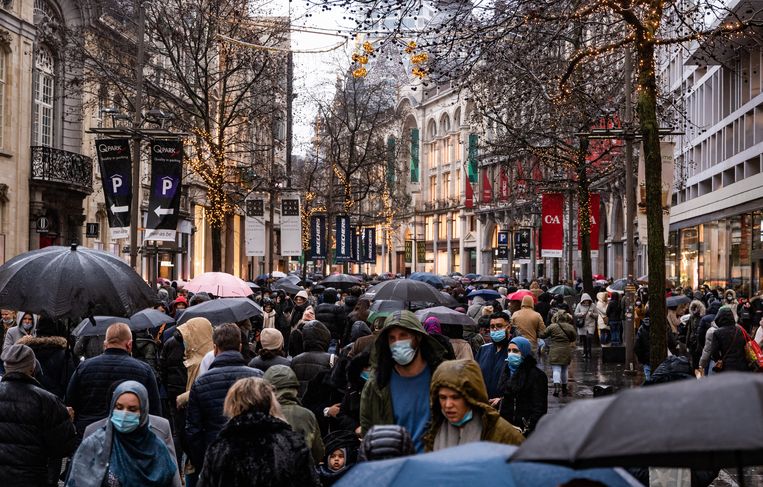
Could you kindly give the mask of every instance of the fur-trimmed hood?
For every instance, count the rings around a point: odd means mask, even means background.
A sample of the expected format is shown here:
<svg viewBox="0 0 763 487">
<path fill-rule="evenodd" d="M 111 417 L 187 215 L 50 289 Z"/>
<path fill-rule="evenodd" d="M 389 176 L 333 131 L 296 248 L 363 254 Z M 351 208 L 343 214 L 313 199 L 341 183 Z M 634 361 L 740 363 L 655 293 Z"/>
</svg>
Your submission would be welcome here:
<svg viewBox="0 0 763 487">
<path fill-rule="evenodd" d="M 27 345 L 34 350 L 47 349 L 54 349 L 58 348 L 63 349 L 68 349 L 68 343 L 65 338 L 56 336 L 38 337 L 28 335 L 21 338 L 17 341 L 17 344 Z"/>
</svg>

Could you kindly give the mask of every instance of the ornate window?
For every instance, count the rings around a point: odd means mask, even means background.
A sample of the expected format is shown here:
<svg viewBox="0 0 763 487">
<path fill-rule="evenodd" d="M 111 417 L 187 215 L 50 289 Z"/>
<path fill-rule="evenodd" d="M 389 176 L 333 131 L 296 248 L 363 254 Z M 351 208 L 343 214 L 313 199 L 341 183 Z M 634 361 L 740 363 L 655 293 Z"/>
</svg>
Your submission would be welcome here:
<svg viewBox="0 0 763 487">
<path fill-rule="evenodd" d="M 35 69 L 33 77 L 34 99 L 33 128 L 33 145 L 52 146 L 54 130 L 54 102 L 55 80 L 55 65 L 53 56 L 49 49 L 43 46 L 38 46 L 35 61 Z"/>
</svg>

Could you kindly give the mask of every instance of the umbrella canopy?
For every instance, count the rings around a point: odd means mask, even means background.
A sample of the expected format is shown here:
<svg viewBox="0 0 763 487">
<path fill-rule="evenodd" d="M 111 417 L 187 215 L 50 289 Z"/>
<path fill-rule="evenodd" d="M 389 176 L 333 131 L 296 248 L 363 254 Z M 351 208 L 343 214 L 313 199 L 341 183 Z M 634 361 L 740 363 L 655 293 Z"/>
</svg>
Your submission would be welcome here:
<svg viewBox="0 0 763 487">
<path fill-rule="evenodd" d="M 260 286 L 255 283 L 250 281 L 246 281 L 246 284 L 251 290 L 260 289 Z"/>
<path fill-rule="evenodd" d="M 394 279 L 396 280 L 385 281 L 368 289 L 366 296 L 374 300 L 378 299 L 393 300 L 408 302 L 424 302 L 438 304 L 443 304 L 444 300 L 442 294 L 434 287 L 426 283 L 409 279 Z"/>
<path fill-rule="evenodd" d="M 79 318 L 95 315 L 128 316 L 157 302 L 156 296 L 142 278 L 125 262 L 112 254 L 100 251 L 79 247 L 75 244 L 70 247 L 52 246 L 18 255 L 0 267 L 0 307 L 25 311 L 57 318 Z"/>
<path fill-rule="evenodd" d="M 252 289 L 241 279 L 231 274 L 219 272 L 207 272 L 195 277 L 185 285 L 185 289 L 193 293 L 203 292 L 220 297 L 245 297 L 252 294 Z"/>
<path fill-rule="evenodd" d="M 131 330 L 142 330 L 146 327 L 136 328 L 129 318 L 110 316 L 94 316 L 92 322 L 90 318 L 86 318 L 79 323 L 72 331 L 72 335 L 76 337 L 91 336 L 104 336 L 109 326 L 115 323 L 124 323 L 128 325 Z"/>
<path fill-rule="evenodd" d="M 287 274 L 284 273 L 280 271 L 273 271 L 270 275 L 270 277 L 278 279 L 287 277 Z"/>
<path fill-rule="evenodd" d="M 564 296 L 574 296 L 577 294 L 574 288 L 570 286 L 564 285 L 558 285 L 549 289 L 548 292 L 553 295 L 560 294 Z"/>
<path fill-rule="evenodd" d="M 537 303 L 537 299 L 535 295 L 531 291 L 527 290 L 519 290 L 507 296 L 508 300 L 513 300 L 520 301 L 526 296 L 532 297 L 534 303 Z"/>
<path fill-rule="evenodd" d="M 725 372 L 698 380 L 687 380 L 623 391 L 613 396 L 597 399 L 576 401 L 557 412 L 541 419 L 535 431 L 513 455 L 512 460 L 555 463 L 580 468 L 592 466 L 655 466 L 709 469 L 743 465 L 763 465 L 763 421 L 759 418 L 763 407 L 763 376 L 750 373 Z"/>
<path fill-rule="evenodd" d="M 212 325 L 218 325 L 226 323 L 236 322 L 262 314 L 261 307 L 248 298 L 222 298 L 208 301 L 195 305 L 184 310 L 177 321 L 178 325 L 182 324 L 192 318 L 199 317 L 203 317 L 208 319 Z"/>
<path fill-rule="evenodd" d="M 450 287 L 456 286 L 460 284 L 460 281 L 459 281 L 452 277 L 448 276 L 439 276 L 440 279 L 444 287 L 445 286 L 452 286 Z"/>
<path fill-rule="evenodd" d="M 467 296 L 467 298 L 471 299 L 475 297 L 480 297 L 487 300 L 498 299 L 502 297 L 499 292 L 495 290 L 489 289 L 481 289 L 470 292 Z"/>
<path fill-rule="evenodd" d="M 282 290 L 288 294 L 293 295 L 297 294 L 299 291 L 303 290 L 301 287 L 286 278 L 282 278 L 270 285 L 272 290 Z"/>
<path fill-rule="evenodd" d="M 462 326 L 475 326 L 477 325 L 476 321 L 467 315 L 443 306 L 440 306 L 416 311 L 415 313 L 421 322 L 430 317 L 435 317 L 443 324 Z"/>
<path fill-rule="evenodd" d="M 611 293 L 613 292 L 623 294 L 628 280 L 624 278 L 620 279 L 614 281 L 611 285 L 606 288 L 607 291 Z"/>
<path fill-rule="evenodd" d="M 484 275 L 477 278 L 477 279 L 472 282 L 475 284 L 496 284 L 502 281 L 496 276 L 492 276 Z"/>
<path fill-rule="evenodd" d="M 601 287 L 606 286 L 609 284 L 607 280 L 601 279 L 597 280 L 596 279 L 593 283 L 594 286 L 599 286 Z"/>
<path fill-rule="evenodd" d="M 375 300 L 369 309 L 368 323 L 372 323 L 379 318 L 385 318 L 390 315 L 395 311 L 405 309 L 405 303 L 401 301 L 391 300 Z"/>
<path fill-rule="evenodd" d="M 432 273 L 424 272 L 416 272 L 411 274 L 408 278 L 414 280 L 427 283 L 438 289 L 442 289 L 444 287 L 444 283 L 442 278 Z"/>
<path fill-rule="evenodd" d="M 688 296 L 681 294 L 683 295 L 672 296 L 667 298 L 666 303 L 669 308 L 673 307 L 677 307 L 684 304 L 688 304 L 692 301 Z"/>
<path fill-rule="evenodd" d="M 376 487 L 406 485 L 424 485 L 441 486 L 470 485 L 555 487 L 573 479 L 587 479 L 596 480 L 610 487 L 635 487 L 641 485 L 622 469 L 602 468 L 578 471 L 559 466 L 529 463 L 507 463 L 506 458 L 517 449 L 513 446 L 486 442 L 474 442 L 430 453 L 397 458 L 389 460 L 364 462 L 358 463 L 335 484 L 338 487 L 346 486 L 369 485 Z"/>
<path fill-rule="evenodd" d="M 130 320 L 136 330 L 152 328 L 160 326 L 162 324 L 168 324 L 175 323 L 175 319 L 168 315 L 152 308 L 147 308 L 131 316 Z"/>
<path fill-rule="evenodd" d="M 649 284 L 649 276 L 645 275 L 638 278 L 637 281 L 638 284 L 647 285 Z M 667 289 L 671 289 L 675 286 L 674 285 L 672 281 L 666 278 L 665 282 L 665 286 Z"/>
<path fill-rule="evenodd" d="M 338 289 L 346 290 L 351 288 L 355 286 L 359 286 L 361 282 L 357 277 L 351 276 L 347 274 L 336 274 L 328 277 L 322 280 L 320 284 L 326 287 L 332 287 Z"/>
<path fill-rule="evenodd" d="M 595 280 L 606 280 L 606 277 L 602 274 L 593 274 L 592 277 Z"/>
<path fill-rule="evenodd" d="M 452 308 L 457 307 L 461 304 L 452 296 L 446 292 L 442 291 L 441 292 L 442 298 L 442 302 L 441 304 L 446 307 Z"/>
</svg>

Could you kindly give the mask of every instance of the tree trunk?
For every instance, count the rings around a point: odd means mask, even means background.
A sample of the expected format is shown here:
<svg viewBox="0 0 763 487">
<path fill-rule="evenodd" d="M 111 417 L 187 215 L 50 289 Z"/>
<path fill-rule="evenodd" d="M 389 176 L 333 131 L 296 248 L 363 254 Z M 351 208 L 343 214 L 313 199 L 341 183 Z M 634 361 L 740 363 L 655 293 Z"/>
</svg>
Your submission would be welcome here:
<svg viewBox="0 0 763 487">
<path fill-rule="evenodd" d="M 587 166 L 585 158 L 588 150 L 588 139 L 584 137 L 580 137 L 580 149 L 578 163 L 577 167 L 578 201 L 579 208 L 578 219 L 581 247 L 581 258 L 583 287 L 585 292 L 591 296 L 595 303 L 596 297 L 594 296 L 591 255 L 590 232 L 590 218 L 591 214 L 590 203 L 589 182 L 587 176 Z"/>
<path fill-rule="evenodd" d="M 667 331 L 665 285 L 665 251 L 663 225 L 662 179 L 662 165 L 660 149 L 659 130 L 657 115 L 656 76 L 654 68 L 655 49 L 651 43 L 641 39 L 637 44 L 639 62 L 638 81 L 638 111 L 644 151 L 646 195 L 648 264 L 650 333 L 650 363 L 653 370 L 667 357 Z"/>
<path fill-rule="evenodd" d="M 222 226 L 213 225 L 211 227 L 212 249 L 212 272 L 222 272 Z"/>
</svg>

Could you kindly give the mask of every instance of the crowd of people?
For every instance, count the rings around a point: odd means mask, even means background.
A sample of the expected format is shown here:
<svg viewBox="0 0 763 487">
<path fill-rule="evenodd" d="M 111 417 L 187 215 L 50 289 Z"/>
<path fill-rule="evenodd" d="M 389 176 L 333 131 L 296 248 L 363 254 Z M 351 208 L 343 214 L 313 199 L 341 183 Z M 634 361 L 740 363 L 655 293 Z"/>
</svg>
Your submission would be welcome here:
<svg viewBox="0 0 763 487">
<path fill-rule="evenodd" d="M 533 432 L 548 409 L 549 379 L 539 363 L 551 365 L 554 398 L 572 395 L 567 374 L 579 339 L 587 359 L 595 341 L 620 344 L 624 312 L 616 293 L 598 292 L 596 303 L 585 293 L 577 300 L 548 293 L 544 283 L 532 282 L 519 299 L 511 287 L 498 287 L 495 298 L 466 297 L 472 289 L 461 285 L 446 290 L 458 303 L 454 310 L 474 318 L 475 326 L 454 326 L 431 316 L 422 322 L 410 310 L 397 310 L 372 320 L 371 304 L 360 285 L 341 290 L 310 285 L 292 295 L 265 285 L 253 298 L 262 306 L 262 314 L 239 322 L 214 326 L 203 316 L 135 332 L 124 322 L 110 325 L 105 335 L 74 340 L 64 322 L 26 312 L 1 310 L 3 379 L 0 383 L 0 452 L 0 486 L 52 486 L 63 480 L 66 486 L 245 486 L 332 485 L 358 462 L 429 452 L 480 440 L 517 445 Z M 701 371 L 740 370 L 746 366 L 744 333 L 753 335 L 752 322 L 761 319 L 750 301 L 741 302 L 731 293 L 696 293 L 688 306 L 670 309 L 669 346 Z M 214 297 L 165 285 L 159 291 L 157 308 L 176 318 L 186 309 Z M 646 294 L 638 294 L 636 352 L 649 379 L 649 315 Z"/>
</svg>

